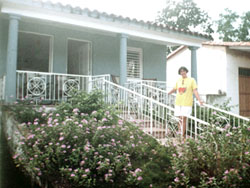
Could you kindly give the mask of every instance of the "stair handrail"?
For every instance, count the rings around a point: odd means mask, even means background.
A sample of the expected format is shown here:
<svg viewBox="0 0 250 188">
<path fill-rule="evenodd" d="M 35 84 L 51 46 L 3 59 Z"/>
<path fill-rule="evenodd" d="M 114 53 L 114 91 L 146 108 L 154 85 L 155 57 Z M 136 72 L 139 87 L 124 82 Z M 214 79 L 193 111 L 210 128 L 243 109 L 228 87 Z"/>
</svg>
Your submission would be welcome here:
<svg viewBox="0 0 250 188">
<path fill-rule="evenodd" d="M 239 115 L 232 112 L 227 111 L 214 106 L 209 104 L 204 103 L 202 107 L 203 109 L 205 108 L 209 108 L 207 109 L 218 111 L 218 112 L 226 114 L 227 116 L 231 116 L 235 118 L 237 118 L 241 121 L 246 122 L 250 122 L 250 119 Z M 157 91 L 159 93 L 161 92 L 163 94 L 167 97 L 168 96 L 168 92 L 166 90 L 160 89 L 160 88 L 149 85 L 143 83 L 137 82 L 140 83 L 140 86 L 137 87 L 141 89 L 142 91 L 144 87 L 145 88 Z M 195 110 L 199 104 L 198 101 L 194 100 L 195 101 L 194 105 L 195 103 Z M 176 96 L 176 94 L 172 94 L 171 96 Z M 198 118 L 196 113 L 195 112 L 195 116 Z M 168 102 L 169 102 L 169 100 L 165 100 Z"/>
<path fill-rule="evenodd" d="M 105 86 L 106 87 L 101 86 L 101 84 L 99 84 L 100 88 L 105 91 L 110 87 L 111 86 L 119 89 L 119 91 L 124 91 L 128 93 L 133 95 L 135 98 L 138 97 L 142 100 L 150 101 L 150 110 L 154 106 L 158 106 L 155 108 L 156 110 L 161 108 L 169 110 L 172 112 L 171 114 L 164 114 L 168 116 L 167 120 L 168 119 L 169 120 L 172 118 L 176 118 L 173 113 L 173 111 L 174 113 L 174 108 L 167 105 L 151 98 L 143 95 L 137 92 L 131 90 L 127 88 L 116 84 L 107 80 L 101 79 L 100 80 L 106 85 L 106 83 L 109 87 Z M 202 126 L 209 126 L 210 124 L 204 121 L 193 116 L 187 116 L 188 121 L 186 122 L 191 122 L 190 130 L 190 135 L 196 138 L 198 133 L 199 132 L 203 130 Z M 158 118 L 157 117 L 156 118 L 158 112 L 157 111 L 154 115 L 155 117 L 152 117 L 152 110 L 151 110 L 150 117 L 150 122 L 155 121 L 156 121 L 156 119 L 162 119 L 162 116 L 159 115 Z M 151 134 L 152 132 L 152 123 L 151 125 Z M 153 121 L 152 118 L 155 118 Z"/>
</svg>

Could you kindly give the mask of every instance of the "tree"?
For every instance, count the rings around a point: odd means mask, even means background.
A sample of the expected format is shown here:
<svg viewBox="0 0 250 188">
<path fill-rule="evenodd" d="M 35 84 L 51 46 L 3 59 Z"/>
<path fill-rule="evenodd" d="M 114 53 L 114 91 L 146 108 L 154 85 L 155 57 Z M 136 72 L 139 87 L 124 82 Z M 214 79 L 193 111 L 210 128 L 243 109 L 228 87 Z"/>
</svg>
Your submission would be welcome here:
<svg viewBox="0 0 250 188">
<path fill-rule="evenodd" d="M 227 9 L 225 9 L 225 12 L 220 14 L 219 16 L 220 18 L 217 22 L 218 25 L 217 30 L 217 31 L 219 35 L 219 39 L 221 39 L 224 41 L 237 41 L 238 37 L 239 31 L 240 30 L 236 29 L 236 24 L 238 23 L 239 15 L 231 10 Z"/>
<path fill-rule="evenodd" d="M 161 11 L 163 12 L 159 12 L 156 22 L 160 23 L 165 24 L 168 26 L 173 27 L 177 29 L 182 29 L 190 31 L 195 31 L 202 32 L 211 36 L 213 32 L 211 19 L 206 12 L 197 7 L 197 4 L 192 1 L 194 0 L 182 0 L 178 2 L 174 0 L 167 0 L 166 2 L 167 6 Z"/>
<path fill-rule="evenodd" d="M 250 11 L 246 12 L 241 18 L 242 22 L 241 20 L 241 24 L 239 29 L 239 33 L 238 37 L 240 41 L 250 41 Z"/>
<path fill-rule="evenodd" d="M 250 11 L 249 11 L 242 15 L 244 16 L 240 16 L 235 12 L 231 10 L 227 9 L 225 9 L 224 13 L 220 14 L 220 18 L 217 22 L 217 31 L 219 35 L 219 38 L 223 40 L 224 41 L 250 41 Z"/>
</svg>

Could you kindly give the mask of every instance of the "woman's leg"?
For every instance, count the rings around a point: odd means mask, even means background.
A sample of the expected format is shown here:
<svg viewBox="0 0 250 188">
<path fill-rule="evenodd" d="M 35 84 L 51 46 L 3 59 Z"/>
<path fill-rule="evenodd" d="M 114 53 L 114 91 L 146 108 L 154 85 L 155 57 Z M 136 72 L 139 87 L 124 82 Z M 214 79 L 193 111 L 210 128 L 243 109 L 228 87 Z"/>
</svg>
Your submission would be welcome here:
<svg viewBox="0 0 250 188">
<path fill-rule="evenodd" d="M 183 116 L 179 117 L 180 120 L 178 126 L 178 130 L 181 134 L 183 137 L 184 138 L 186 138 L 186 123 L 187 117 Z"/>
</svg>

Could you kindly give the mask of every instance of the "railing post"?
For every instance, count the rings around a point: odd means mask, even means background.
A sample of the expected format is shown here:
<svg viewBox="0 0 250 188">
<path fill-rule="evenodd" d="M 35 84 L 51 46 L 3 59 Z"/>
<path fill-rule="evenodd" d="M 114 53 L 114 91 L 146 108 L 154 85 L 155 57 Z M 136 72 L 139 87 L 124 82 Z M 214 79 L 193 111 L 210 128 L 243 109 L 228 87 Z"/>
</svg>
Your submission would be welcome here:
<svg viewBox="0 0 250 188">
<path fill-rule="evenodd" d="M 152 136 L 153 132 L 153 104 L 151 99 L 150 101 L 150 133 Z"/>
<path fill-rule="evenodd" d="M 195 140 L 197 137 L 197 101 L 198 100 L 194 99 L 194 110 L 195 124 Z"/>
</svg>

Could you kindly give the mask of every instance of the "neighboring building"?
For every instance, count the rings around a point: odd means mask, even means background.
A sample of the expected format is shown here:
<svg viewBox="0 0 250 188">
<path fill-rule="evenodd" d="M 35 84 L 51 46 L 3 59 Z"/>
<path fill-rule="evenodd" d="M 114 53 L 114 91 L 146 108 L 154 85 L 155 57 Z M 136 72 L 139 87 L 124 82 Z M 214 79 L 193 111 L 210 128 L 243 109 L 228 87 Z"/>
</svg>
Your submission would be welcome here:
<svg viewBox="0 0 250 188">
<path fill-rule="evenodd" d="M 239 105 L 232 110 L 232 111 L 241 115 L 250 117 L 250 42 L 205 42 L 200 49 L 197 50 L 197 63 L 198 83 L 199 93 L 204 96 L 208 103 L 221 103 L 227 99 L 231 98 L 231 105 Z M 190 60 L 191 59 L 189 50 L 185 47 L 182 46 L 172 53 L 167 58 L 167 83 L 172 87 L 175 83 L 178 77 L 177 71 L 180 66 L 186 66 L 190 71 L 191 67 Z"/>
<path fill-rule="evenodd" d="M 122 85 L 126 82 L 127 78 L 136 79 L 155 79 L 161 81 L 165 81 L 166 77 L 166 46 L 173 45 L 183 45 L 193 47 L 200 47 L 202 42 L 207 41 L 208 37 L 200 34 L 182 30 L 178 30 L 149 22 L 138 21 L 135 19 L 125 18 L 96 11 L 92 11 L 58 3 L 28 0 L 0 0 L 0 78 L 6 75 L 5 100 L 11 102 L 10 96 L 16 97 L 16 83 L 18 70 L 38 72 L 43 72 L 69 74 L 90 75 L 111 74 L 119 78 Z"/>
</svg>

